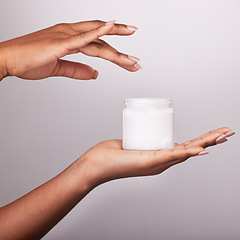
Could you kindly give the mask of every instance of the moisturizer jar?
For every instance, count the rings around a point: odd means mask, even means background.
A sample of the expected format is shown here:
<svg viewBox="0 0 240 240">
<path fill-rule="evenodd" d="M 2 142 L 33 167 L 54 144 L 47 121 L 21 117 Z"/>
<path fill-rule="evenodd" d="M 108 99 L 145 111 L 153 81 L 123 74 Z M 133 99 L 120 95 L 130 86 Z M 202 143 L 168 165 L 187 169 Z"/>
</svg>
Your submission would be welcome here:
<svg viewBox="0 0 240 240">
<path fill-rule="evenodd" d="M 125 100 L 125 107 L 123 111 L 123 146 L 122 146 L 124 150 L 153 150 L 170 149 L 174 147 L 174 129 L 173 110 L 171 107 L 171 99 L 167 98 L 129 98 Z"/>
</svg>

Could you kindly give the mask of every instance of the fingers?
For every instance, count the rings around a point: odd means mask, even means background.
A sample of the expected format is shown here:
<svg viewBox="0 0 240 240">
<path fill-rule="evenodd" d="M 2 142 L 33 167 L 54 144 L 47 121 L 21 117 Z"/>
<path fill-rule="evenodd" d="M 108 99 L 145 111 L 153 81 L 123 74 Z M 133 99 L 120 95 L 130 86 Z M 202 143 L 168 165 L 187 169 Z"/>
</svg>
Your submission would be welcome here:
<svg viewBox="0 0 240 240">
<path fill-rule="evenodd" d="M 183 144 L 180 145 L 191 146 L 200 146 L 204 148 L 215 145 L 221 143 L 226 142 L 227 140 L 226 138 L 231 136 L 235 134 L 230 128 L 224 127 L 209 132 L 193 140 L 186 142 Z"/>
<path fill-rule="evenodd" d="M 57 63 L 56 67 L 52 75 L 53 76 L 62 76 L 71 78 L 76 79 L 85 80 L 96 79 L 98 75 L 98 72 L 89 66 L 84 64 L 62 60 L 61 59 L 57 61 Z"/>
<path fill-rule="evenodd" d="M 131 72 L 135 72 L 143 68 L 142 67 L 138 62 L 135 62 L 135 64 L 130 66 L 131 65 L 124 65 L 116 64 L 118 65 L 126 70 Z"/>
<path fill-rule="evenodd" d="M 175 148 L 167 150 L 160 151 L 159 150 L 157 154 L 155 154 L 155 160 L 160 159 L 162 159 L 163 162 L 168 164 L 172 164 L 172 165 L 185 160 L 191 157 L 196 156 L 200 153 L 204 151 L 205 151 L 205 149 L 199 146 L 197 147 L 191 147 Z"/>
<path fill-rule="evenodd" d="M 99 39 L 96 40 L 83 47 L 79 49 L 83 54 L 94 57 L 98 57 L 112 62 L 112 63 L 116 64 L 125 69 L 129 71 L 136 71 L 142 68 L 137 62 L 141 59 L 121 53 L 104 41 Z"/>
<path fill-rule="evenodd" d="M 205 137 L 209 135 L 210 134 L 215 134 L 215 133 L 219 135 L 224 134 L 230 131 L 231 131 L 231 129 L 227 127 L 221 127 L 223 128 L 216 129 L 206 133 L 199 137 L 197 139 Z"/>
<path fill-rule="evenodd" d="M 185 147 L 187 148 L 181 147 L 183 148 L 176 148 L 167 150 L 155 151 L 151 151 L 141 152 L 141 161 L 139 161 L 138 165 L 142 170 L 143 174 L 141 175 L 155 175 L 160 173 L 170 167 L 174 165 L 184 161 L 191 157 L 196 156 L 200 154 L 201 155 L 204 150 L 202 147 Z"/>
<path fill-rule="evenodd" d="M 74 31 L 79 32 L 86 32 L 104 25 L 106 22 L 98 20 L 93 20 L 95 21 L 89 21 L 81 22 L 70 24 L 70 25 Z M 130 35 L 134 33 L 137 29 L 137 27 L 131 25 L 119 24 L 114 24 L 113 28 L 112 29 L 108 34 L 109 35 Z"/>
<path fill-rule="evenodd" d="M 110 33 L 114 26 L 114 23 L 110 22 L 111 23 L 107 23 L 89 31 L 77 34 L 65 39 L 63 42 L 66 49 L 71 50 L 78 49 L 86 45 L 102 36 L 106 35 L 106 34 Z"/>
<path fill-rule="evenodd" d="M 120 24 L 114 24 L 114 21 L 106 23 L 101 21 L 88 21 L 90 22 L 85 22 L 67 25 L 76 31 L 82 32 L 66 38 L 61 41 L 62 46 L 63 50 L 60 51 L 61 55 L 59 58 L 63 55 L 67 54 L 71 54 L 81 52 L 88 56 L 99 57 L 107 60 L 112 62 L 129 71 L 134 72 L 143 68 L 137 63 L 139 60 L 138 58 L 121 53 L 102 40 L 98 38 L 107 34 L 128 35 L 132 34 L 137 28 L 131 26 Z"/>
<path fill-rule="evenodd" d="M 200 156 L 208 154 L 208 150 L 207 152 L 204 148 L 196 147 L 191 147 L 189 148 L 180 148 L 172 149 L 170 153 L 168 153 L 168 155 L 166 159 L 165 168 L 170 168 L 170 167 L 185 161 L 191 157 L 198 156 Z"/>
<path fill-rule="evenodd" d="M 184 161 L 191 157 L 196 156 L 200 156 L 208 154 L 208 151 L 205 150 L 205 148 L 220 143 L 225 142 L 224 138 L 225 139 L 235 134 L 231 129 L 224 127 L 226 128 L 222 128 L 214 130 L 205 134 L 200 137 L 182 144 L 175 144 L 175 148 L 173 149 L 157 151 L 147 152 L 142 153 L 141 155 L 143 159 L 142 164 L 139 166 L 146 170 L 148 170 L 148 174 L 158 174 L 164 170 L 174 165 Z"/>
</svg>

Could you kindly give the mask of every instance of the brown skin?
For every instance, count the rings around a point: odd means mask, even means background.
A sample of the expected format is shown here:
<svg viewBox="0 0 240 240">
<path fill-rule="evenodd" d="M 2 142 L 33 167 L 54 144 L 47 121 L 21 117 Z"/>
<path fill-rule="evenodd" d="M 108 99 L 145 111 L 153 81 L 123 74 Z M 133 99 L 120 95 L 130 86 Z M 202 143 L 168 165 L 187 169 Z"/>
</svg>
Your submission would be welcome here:
<svg viewBox="0 0 240 240">
<path fill-rule="evenodd" d="M 172 166 L 187 160 L 188 158 L 196 156 L 206 148 L 210 146 L 216 145 L 216 139 L 230 131 L 230 128 L 221 128 L 205 134 L 200 137 L 182 144 L 176 144 L 174 149 L 158 151 L 128 151 L 122 150 L 122 144 L 121 140 L 110 140 L 102 142 L 91 148 L 87 152 L 61 173 L 52 179 L 21 198 L 1 208 L 0 209 L 0 236 L 5 240 L 16 239 L 40 239 L 50 230 L 79 202 L 93 189 L 100 184 L 116 179 L 131 177 L 154 175 L 159 174 Z"/>
<path fill-rule="evenodd" d="M 176 144 L 174 149 L 158 151 L 123 151 L 121 140 L 111 140 L 102 142 L 91 148 L 61 173 L 49 181 L 22 197 L 0 209 L 0 239 L 8 240 L 29 239 L 40 239 L 49 231 L 88 193 L 98 185 L 116 179 L 131 177 L 154 175 L 159 174 L 174 165 L 196 156 L 210 146 L 216 145 L 216 139 L 231 131 L 229 128 L 221 128 L 205 134 L 200 137 L 182 144 Z M 120 53 L 98 38 L 106 34 L 129 35 L 135 32 L 127 29 L 126 25 L 118 24 L 107 25 L 103 22 L 96 21 L 71 24 L 61 24 L 15 39 L 0 43 L 0 79 L 7 76 L 16 76 L 26 79 L 41 79 L 53 76 L 63 76 L 78 79 L 89 79 L 97 77 L 97 72 L 90 67 L 79 63 L 74 63 L 59 59 L 68 54 L 80 52 L 90 56 L 100 57 L 109 60 L 130 71 L 137 71 L 136 61 L 129 59 L 127 55 Z"/>
<path fill-rule="evenodd" d="M 89 56 L 102 58 L 112 62 L 129 71 L 135 72 L 139 69 L 135 67 L 136 61 L 129 59 L 127 55 L 119 52 L 104 41 L 98 38 L 105 35 L 131 35 L 136 31 L 132 30 L 129 30 L 125 24 L 117 24 L 105 25 L 105 22 L 101 21 L 87 21 L 70 24 L 59 24 L 24 36 L 0 43 L 0 50 L 1 54 L 0 61 L 0 79 L 7 76 L 16 76 L 25 79 L 42 79 L 53 76 L 63 76 L 82 80 L 95 79 L 99 73 L 89 66 L 79 63 L 62 60 L 61 58 L 67 55 L 77 53 L 82 53 Z"/>
</svg>

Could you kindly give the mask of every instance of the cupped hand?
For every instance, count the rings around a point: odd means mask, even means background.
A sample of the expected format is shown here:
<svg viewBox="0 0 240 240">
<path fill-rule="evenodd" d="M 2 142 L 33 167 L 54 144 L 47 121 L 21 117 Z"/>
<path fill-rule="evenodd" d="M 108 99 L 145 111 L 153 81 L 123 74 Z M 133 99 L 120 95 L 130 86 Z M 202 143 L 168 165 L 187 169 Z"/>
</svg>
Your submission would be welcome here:
<svg viewBox="0 0 240 240">
<path fill-rule="evenodd" d="M 107 43 L 99 38 L 105 35 L 132 35 L 137 29 L 136 27 L 122 24 L 114 24 L 115 21 L 105 22 L 96 20 L 94 21 L 90 21 L 68 24 L 60 24 L 14 39 L 0 43 L 0 52 L 2 56 L 0 59 L 3 67 L 2 71 L 4 76 L 16 76 L 25 79 L 41 79 L 53 76 L 62 76 L 77 79 L 87 80 L 90 79 L 96 79 L 98 75 L 98 72 L 89 66 L 81 63 L 73 62 L 61 59 L 63 57 L 70 54 L 81 53 L 89 56 L 102 58 L 112 62 L 129 71 L 135 72 L 142 67 L 137 63 L 140 59 L 119 52 Z"/>
<path fill-rule="evenodd" d="M 122 149 L 122 140 L 113 140 L 103 141 L 87 151 L 84 155 L 77 160 L 78 167 L 86 166 L 89 182 L 93 186 L 115 179 L 129 177 L 153 175 L 159 174 L 172 166 L 182 162 L 191 157 L 204 155 L 208 153 L 205 148 L 221 143 L 226 142 L 228 137 L 232 136 L 235 133 L 230 129 L 225 127 L 211 131 L 193 140 L 180 144 L 176 144 L 174 149 L 163 150 L 159 151 L 126 151 Z"/>
</svg>

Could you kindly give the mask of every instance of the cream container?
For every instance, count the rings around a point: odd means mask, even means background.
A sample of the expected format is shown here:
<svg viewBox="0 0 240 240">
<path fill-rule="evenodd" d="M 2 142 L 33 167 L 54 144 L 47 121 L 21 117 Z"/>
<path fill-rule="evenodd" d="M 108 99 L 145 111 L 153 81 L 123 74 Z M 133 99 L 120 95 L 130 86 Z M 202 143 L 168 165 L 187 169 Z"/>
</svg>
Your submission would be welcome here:
<svg viewBox="0 0 240 240">
<path fill-rule="evenodd" d="M 170 149 L 174 147 L 174 127 L 173 110 L 171 106 L 171 99 L 167 98 L 129 98 L 125 100 L 125 107 L 123 111 L 123 146 L 122 146 L 124 150 L 155 150 Z"/>
</svg>

